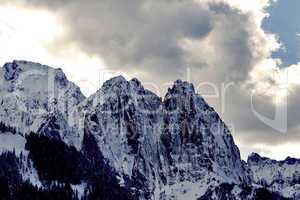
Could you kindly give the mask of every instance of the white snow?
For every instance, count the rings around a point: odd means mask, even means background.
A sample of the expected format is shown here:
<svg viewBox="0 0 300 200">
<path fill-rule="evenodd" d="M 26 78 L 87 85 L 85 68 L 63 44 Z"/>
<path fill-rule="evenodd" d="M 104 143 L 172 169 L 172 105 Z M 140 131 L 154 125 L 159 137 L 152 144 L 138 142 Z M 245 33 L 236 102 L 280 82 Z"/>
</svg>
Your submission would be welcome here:
<svg viewBox="0 0 300 200">
<path fill-rule="evenodd" d="M 72 190 L 78 194 L 78 198 L 81 199 L 84 197 L 87 187 L 87 183 L 84 183 L 83 181 L 83 183 L 76 185 L 71 184 L 71 186 Z"/>
<path fill-rule="evenodd" d="M 0 154 L 3 152 L 7 151 L 11 152 L 15 151 L 16 155 L 19 155 L 20 153 L 25 151 L 25 145 L 26 141 L 25 138 L 19 135 L 14 135 L 10 133 L 0 133 Z"/>
</svg>

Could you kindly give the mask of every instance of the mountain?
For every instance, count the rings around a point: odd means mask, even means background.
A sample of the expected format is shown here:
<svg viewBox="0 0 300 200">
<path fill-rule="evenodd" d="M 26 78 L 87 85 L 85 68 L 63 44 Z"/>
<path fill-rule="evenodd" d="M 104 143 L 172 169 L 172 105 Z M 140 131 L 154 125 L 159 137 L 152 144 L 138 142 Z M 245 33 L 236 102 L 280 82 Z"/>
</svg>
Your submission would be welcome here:
<svg viewBox="0 0 300 200">
<path fill-rule="evenodd" d="M 179 80 L 175 81 L 163 99 L 143 87 L 140 81 L 136 79 L 128 81 L 123 77 L 119 76 L 106 81 L 96 93 L 87 98 L 81 93 L 79 87 L 68 80 L 62 70 L 26 61 L 13 61 L 0 68 L 0 176 L 0 199 L 81 199 L 88 200 L 129 199 L 170 200 L 193 199 L 197 200 L 212 199 L 259 199 L 298 199 L 297 176 L 298 161 L 291 158 L 280 162 L 270 160 L 254 154 L 250 156 L 247 163 L 241 160 L 239 151 L 229 130 L 217 113 L 195 90 L 192 84 Z"/>
<path fill-rule="evenodd" d="M 252 153 L 248 158 L 248 165 L 251 171 L 253 178 L 253 182 L 263 186 L 271 191 L 281 193 L 284 197 L 294 199 L 300 199 L 300 160 L 298 159 L 288 157 L 285 160 L 281 161 L 272 160 L 268 158 L 262 157 L 255 153 Z"/>
<path fill-rule="evenodd" d="M 3 123 L 19 130 L 25 134 L 31 131 L 38 132 L 42 124 L 47 123 L 51 115 L 55 115 L 59 118 L 58 123 L 64 120 L 68 120 L 70 118 L 69 114 L 72 113 L 73 108 L 85 99 L 84 95 L 81 93 L 80 88 L 73 83 L 67 80 L 66 76 L 61 69 L 54 69 L 44 65 L 25 61 L 14 61 L 11 63 L 6 63 L 0 70 L 0 118 Z M 66 137 L 70 137 L 70 134 L 66 134 Z M 74 141 L 67 141 L 71 143 Z"/>
</svg>

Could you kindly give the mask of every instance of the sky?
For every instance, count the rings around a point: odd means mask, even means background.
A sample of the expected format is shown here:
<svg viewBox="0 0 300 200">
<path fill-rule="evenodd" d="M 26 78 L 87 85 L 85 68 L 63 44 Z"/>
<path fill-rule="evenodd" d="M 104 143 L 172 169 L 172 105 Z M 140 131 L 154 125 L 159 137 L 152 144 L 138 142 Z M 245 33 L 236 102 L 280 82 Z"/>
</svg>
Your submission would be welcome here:
<svg viewBox="0 0 300 200">
<path fill-rule="evenodd" d="M 277 57 L 281 59 L 283 63 L 283 66 L 287 66 L 298 63 L 300 59 L 300 21 L 298 20 L 300 16 L 299 9 L 300 5 L 300 1 L 294 0 L 282 0 L 273 4 L 267 9 L 271 16 L 263 21 L 263 29 L 266 31 L 276 33 L 280 38 L 281 43 L 285 46 L 278 51 L 273 53 L 273 57 Z"/>
<path fill-rule="evenodd" d="M 300 157 L 300 112 L 298 112 L 300 96 L 300 63 L 300 27 L 298 7 L 300 3 L 296 0 L 253 0 L 249 1 L 233 0 L 162 0 L 158 1 L 148 0 L 89 0 L 85 1 L 73 0 L 0 0 L 0 65 L 15 59 L 28 60 L 62 68 L 70 80 L 78 84 L 86 96 L 95 92 L 107 78 L 121 74 L 128 78 L 136 77 L 142 81 L 145 87 L 162 97 L 169 86 L 178 78 L 192 82 L 197 90 L 218 112 L 230 128 L 245 160 L 252 151 L 276 159 L 284 159 L 288 156 Z"/>
</svg>

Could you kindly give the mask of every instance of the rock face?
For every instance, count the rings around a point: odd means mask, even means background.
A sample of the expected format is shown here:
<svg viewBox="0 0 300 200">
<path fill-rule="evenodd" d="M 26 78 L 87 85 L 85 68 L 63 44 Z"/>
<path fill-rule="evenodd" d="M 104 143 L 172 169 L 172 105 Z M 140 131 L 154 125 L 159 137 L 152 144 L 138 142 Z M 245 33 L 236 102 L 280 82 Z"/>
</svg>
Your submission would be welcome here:
<svg viewBox="0 0 300 200">
<path fill-rule="evenodd" d="M 241 160 L 239 151 L 227 127 L 217 114 L 194 89 L 192 84 L 178 80 L 168 91 L 163 99 L 145 89 L 137 79 L 127 80 L 120 76 L 107 81 L 103 85 L 95 94 L 85 99 L 78 87 L 69 81 L 61 70 L 38 64 L 24 61 L 15 61 L 4 65 L 0 70 L 0 149 L 2 153 L 0 160 L 0 185 L 10 190 L 0 189 L 0 197 L 7 199 L 21 199 L 25 195 L 30 198 L 69 199 L 147 199 L 151 200 L 212 199 L 285 199 L 285 197 L 298 199 L 296 173 L 298 161 L 289 159 L 282 164 L 252 155 L 249 159 L 248 164 Z M 278 177 L 265 166 L 269 162 L 279 173 L 285 168 L 287 172 L 279 179 L 285 182 L 277 183 Z M 13 177 L 4 175 L 10 167 L 17 170 Z M 289 196 L 285 191 L 293 189 Z"/>
</svg>

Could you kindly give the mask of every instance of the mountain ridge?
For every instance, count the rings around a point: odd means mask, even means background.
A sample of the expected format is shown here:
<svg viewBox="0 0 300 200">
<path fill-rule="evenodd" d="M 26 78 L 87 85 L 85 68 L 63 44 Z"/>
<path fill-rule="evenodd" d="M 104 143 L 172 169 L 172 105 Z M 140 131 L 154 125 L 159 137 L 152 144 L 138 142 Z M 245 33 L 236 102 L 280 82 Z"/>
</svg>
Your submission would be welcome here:
<svg viewBox="0 0 300 200">
<path fill-rule="evenodd" d="M 21 192 L 12 190 L 9 198 L 16 199 L 14 193 L 28 192 L 30 185 L 38 188 L 29 190 L 35 194 L 48 194 L 56 190 L 70 199 L 179 199 L 259 199 L 266 196 L 275 199 L 298 198 L 297 188 L 298 180 L 291 181 L 285 176 L 284 184 L 271 184 L 270 182 L 278 181 L 278 176 L 269 175 L 270 181 L 265 185 L 262 180 L 265 168 L 278 164 L 274 162 L 260 163 L 261 157 L 254 155 L 250 156 L 247 163 L 241 159 L 239 150 L 229 130 L 218 114 L 195 90 L 193 84 L 178 79 L 168 90 L 164 99 L 144 88 L 139 80 L 135 78 L 129 81 L 120 76 L 107 80 L 96 93 L 87 98 L 80 92 L 80 88 L 68 80 L 62 70 L 26 61 L 14 61 L 5 65 L 0 70 L 0 99 L 2 103 L 0 109 L 1 123 L 5 124 L 0 131 L 0 137 L 13 138 L 18 137 L 21 144 L 16 144 L 12 138 L 11 147 L 20 148 L 14 152 L 19 174 L 24 183 L 19 183 L 21 188 L 27 186 Z M 48 168 L 56 162 L 67 162 L 59 167 Z M 3 152 L 11 152 L 4 143 L 0 145 Z M 6 158 L 0 164 L 4 170 L 7 165 Z M 296 162 L 292 158 L 287 161 L 292 167 Z M 9 180 L 8 186 L 12 187 L 15 180 Z M 17 106 L 20 102 L 25 105 L 22 109 Z M 0 181 L 8 178 L 0 176 Z M 55 149 L 60 149 L 60 152 L 54 153 Z M 69 169 L 74 169 L 74 173 L 70 173 Z M 104 186 L 99 189 L 99 182 Z M 14 156 L 7 154 L 9 158 Z"/>
</svg>

